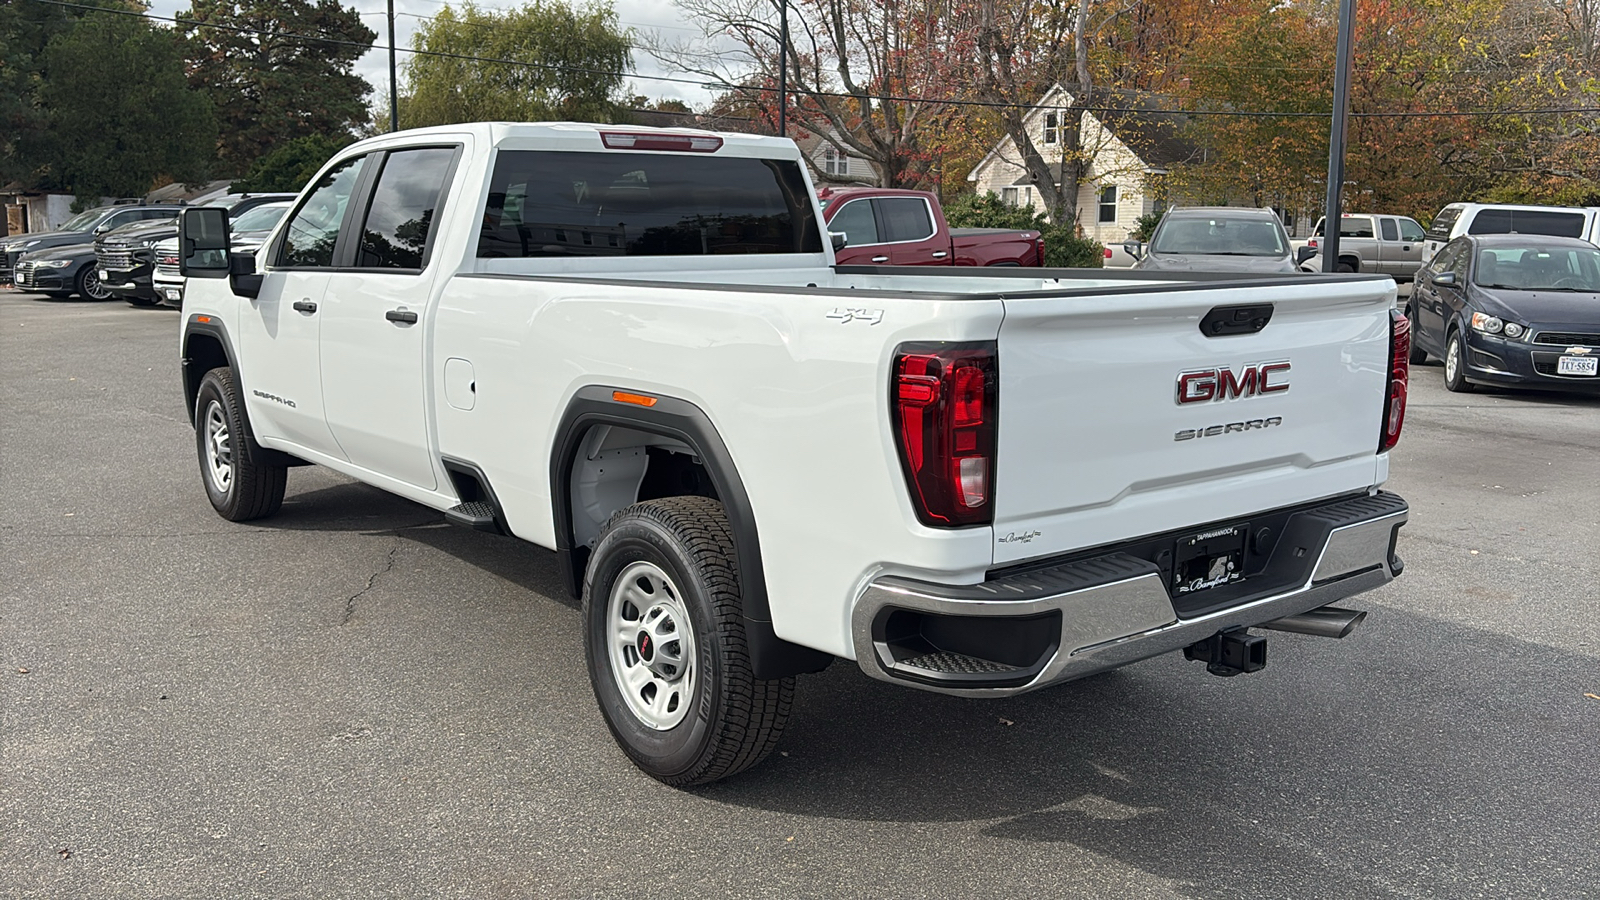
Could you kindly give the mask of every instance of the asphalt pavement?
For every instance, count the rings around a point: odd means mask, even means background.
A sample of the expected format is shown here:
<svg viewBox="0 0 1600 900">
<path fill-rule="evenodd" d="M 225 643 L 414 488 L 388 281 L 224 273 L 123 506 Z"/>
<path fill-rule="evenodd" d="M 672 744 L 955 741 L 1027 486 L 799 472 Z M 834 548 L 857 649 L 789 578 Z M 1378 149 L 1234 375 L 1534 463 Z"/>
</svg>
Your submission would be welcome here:
<svg viewBox="0 0 1600 900">
<path fill-rule="evenodd" d="M 845 661 L 803 680 L 781 752 L 750 773 L 696 792 L 671 790 L 634 771 L 605 730 L 584 672 L 575 604 L 563 595 L 553 554 L 520 542 L 443 525 L 440 515 L 322 469 L 293 469 L 282 514 L 240 526 L 217 518 L 205 500 L 178 377 L 178 312 L 0 294 L 0 898 L 352 897 L 733 898 L 1582 898 L 1600 893 L 1600 399 L 1545 394 L 1445 393 L 1437 365 L 1415 369 L 1409 415 L 1389 486 L 1413 505 L 1399 548 L 1408 566 L 1402 580 L 1349 604 L 1371 615 L 1346 641 L 1272 633 L 1266 671 L 1225 680 L 1171 655 L 1078 683 L 1002 701 L 957 700 L 875 682 Z"/>
</svg>

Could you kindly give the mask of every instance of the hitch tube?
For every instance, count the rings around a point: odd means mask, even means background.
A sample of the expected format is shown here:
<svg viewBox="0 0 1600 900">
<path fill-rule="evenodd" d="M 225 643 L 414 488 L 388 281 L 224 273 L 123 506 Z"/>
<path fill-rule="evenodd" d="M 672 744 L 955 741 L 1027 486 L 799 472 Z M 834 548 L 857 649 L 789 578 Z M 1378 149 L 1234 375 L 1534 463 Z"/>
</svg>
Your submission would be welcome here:
<svg viewBox="0 0 1600 900">
<path fill-rule="evenodd" d="M 1366 611 L 1357 611 L 1325 606 L 1302 613 L 1264 622 L 1255 627 L 1261 628 L 1338 639 L 1346 638 L 1367 616 Z"/>
</svg>

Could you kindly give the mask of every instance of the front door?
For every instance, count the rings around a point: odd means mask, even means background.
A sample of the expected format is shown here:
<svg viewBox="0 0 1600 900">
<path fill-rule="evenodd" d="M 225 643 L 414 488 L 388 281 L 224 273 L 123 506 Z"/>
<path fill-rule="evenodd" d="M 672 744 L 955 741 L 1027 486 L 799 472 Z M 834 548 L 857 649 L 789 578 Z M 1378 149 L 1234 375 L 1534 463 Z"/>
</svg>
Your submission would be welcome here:
<svg viewBox="0 0 1600 900">
<path fill-rule="evenodd" d="M 427 490 L 437 489 L 437 477 L 426 418 L 425 380 L 429 301 L 439 267 L 430 263 L 431 239 L 442 204 L 445 184 L 459 150 L 454 146 L 407 149 L 385 154 L 362 216 L 350 265 L 335 272 L 321 308 L 321 377 L 328 418 L 336 441 L 355 465 Z"/>
<path fill-rule="evenodd" d="M 258 297 L 250 301 L 240 320 L 241 380 L 253 429 L 258 437 L 273 438 L 343 460 L 344 456 L 328 427 L 323 401 L 323 386 L 319 366 L 321 321 L 320 308 L 326 293 L 345 214 L 360 175 L 363 157 L 354 157 L 331 168 L 293 214 L 281 240 L 271 253 Z"/>
</svg>

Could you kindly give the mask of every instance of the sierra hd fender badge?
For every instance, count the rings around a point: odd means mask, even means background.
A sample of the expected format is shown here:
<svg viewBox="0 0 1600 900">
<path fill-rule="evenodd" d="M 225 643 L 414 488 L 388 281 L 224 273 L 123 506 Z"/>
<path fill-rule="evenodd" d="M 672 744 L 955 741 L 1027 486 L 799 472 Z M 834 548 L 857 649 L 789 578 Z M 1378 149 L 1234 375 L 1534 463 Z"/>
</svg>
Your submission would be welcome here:
<svg viewBox="0 0 1600 900">
<path fill-rule="evenodd" d="M 259 398 L 274 401 L 290 408 L 296 408 L 296 403 L 292 400 L 258 390 L 252 389 L 252 394 Z"/>
<path fill-rule="evenodd" d="M 1246 365 L 1236 374 L 1232 368 L 1209 368 L 1182 372 L 1177 376 L 1176 401 L 1179 405 L 1247 398 L 1267 394 L 1286 392 L 1289 388 L 1287 374 L 1291 367 L 1287 359 Z"/>
</svg>

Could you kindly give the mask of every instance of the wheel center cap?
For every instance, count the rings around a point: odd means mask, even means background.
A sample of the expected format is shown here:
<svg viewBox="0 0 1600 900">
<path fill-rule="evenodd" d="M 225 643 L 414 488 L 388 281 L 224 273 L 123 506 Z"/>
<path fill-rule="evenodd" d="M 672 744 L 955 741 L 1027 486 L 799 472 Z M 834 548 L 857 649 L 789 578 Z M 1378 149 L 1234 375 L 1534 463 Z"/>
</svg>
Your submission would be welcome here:
<svg viewBox="0 0 1600 900">
<path fill-rule="evenodd" d="M 641 631 L 638 636 L 636 643 L 640 659 L 647 663 L 653 659 L 655 649 L 655 645 L 649 634 Z"/>
</svg>

